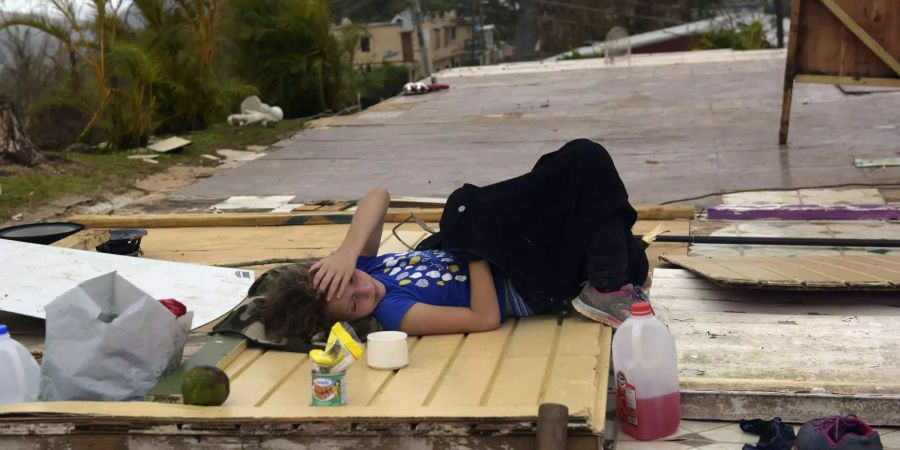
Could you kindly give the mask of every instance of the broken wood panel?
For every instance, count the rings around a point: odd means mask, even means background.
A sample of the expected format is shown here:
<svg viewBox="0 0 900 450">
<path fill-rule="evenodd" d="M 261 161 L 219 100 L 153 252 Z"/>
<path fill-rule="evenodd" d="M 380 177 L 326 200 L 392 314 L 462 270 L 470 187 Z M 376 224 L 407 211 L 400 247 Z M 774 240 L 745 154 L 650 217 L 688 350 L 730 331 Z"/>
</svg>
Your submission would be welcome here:
<svg viewBox="0 0 900 450">
<path fill-rule="evenodd" d="M 244 370 L 237 374 L 236 378 L 231 379 L 231 393 L 224 406 L 259 406 L 307 359 L 307 355 L 298 353 L 274 351 L 268 351 L 256 359 Z"/>
<path fill-rule="evenodd" d="M 752 285 L 759 284 L 759 279 L 776 280 L 788 285 L 803 286 L 799 280 L 789 279 L 767 269 L 741 261 L 734 263 L 729 259 L 727 266 L 722 264 L 727 258 L 710 258 L 683 256 L 667 256 L 662 259 L 678 266 L 685 267 L 708 278 L 721 281 L 727 281 L 731 283 Z"/>
<path fill-rule="evenodd" d="M 809 268 L 804 265 L 794 263 L 788 258 L 776 259 L 760 261 L 759 266 L 788 278 L 801 281 L 804 286 L 815 287 L 844 286 L 845 284 L 841 277 L 829 274 L 823 271 L 816 270 Z M 780 280 L 760 280 L 762 284 L 779 284 Z M 811 265 L 820 266 L 814 263 Z M 807 261 L 807 266 L 811 264 Z M 734 264 L 730 262 L 728 264 Z"/>
<path fill-rule="evenodd" d="M 851 261 L 867 264 L 885 269 L 900 274 L 900 256 L 886 256 L 852 256 L 846 257 Z"/>
<path fill-rule="evenodd" d="M 812 264 L 818 263 L 818 267 L 822 270 L 826 270 L 833 273 L 839 273 L 846 285 L 853 286 L 884 285 L 890 285 L 900 274 L 884 276 L 891 272 L 886 272 L 877 267 L 866 265 L 858 264 L 845 260 L 837 261 L 833 259 L 819 259 L 815 257 L 807 257 Z"/>
<path fill-rule="evenodd" d="M 879 256 L 804 256 L 782 257 L 685 257 L 675 256 L 663 258 L 672 263 L 695 272 L 718 283 L 747 285 L 754 284 L 771 287 L 842 289 L 865 287 L 871 289 L 896 289 L 900 284 L 900 255 L 881 255 Z M 897 277 L 887 278 L 894 270 L 897 266 Z M 866 270 L 866 266 L 872 267 L 871 274 Z M 849 269 L 845 267 L 845 263 L 853 264 Z"/>
<path fill-rule="evenodd" d="M 799 29 L 796 74 L 804 74 L 846 76 L 856 78 L 896 78 L 900 77 L 895 71 L 872 51 L 859 37 L 819 0 L 803 0 L 800 5 L 800 15 L 798 23 L 791 25 Z M 900 26 L 900 3 L 893 1 L 853 0 L 834 0 L 835 4 L 846 13 L 859 29 L 867 33 L 890 55 L 895 59 L 900 57 L 900 36 L 896 31 Z"/>
<path fill-rule="evenodd" d="M 773 392 L 819 389 L 823 392 L 885 394 L 900 393 L 900 363 L 894 355 L 900 354 L 900 342 L 894 338 L 900 333 L 899 311 L 896 307 L 900 300 L 893 294 L 875 295 L 860 293 L 773 292 L 715 288 L 709 282 L 698 280 L 687 271 L 656 269 L 653 276 L 656 281 L 651 296 L 657 315 L 669 328 L 676 339 L 683 387 L 698 390 L 722 390 L 769 389 Z M 698 281 L 711 285 L 708 289 L 692 288 L 671 288 L 679 272 L 693 284 Z M 818 298 L 841 297 L 821 308 L 808 299 Z M 721 301 L 704 301 L 712 291 Z M 734 292 L 735 298 L 727 298 L 727 292 Z M 853 296 L 866 302 L 853 301 Z"/>
<path fill-rule="evenodd" d="M 424 336 L 410 352 L 410 361 L 408 366 L 398 371 L 382 391 L 373 398 L 371 405 L 380 407 L 423 406 L 430 393 L 449 367 L 457 350 L 463 341 L 463 334 Z"/>
<path fill-rule="evenodd" d="M 608 372 L 598 373 L 600 362 L 611 349 L 608 345 L 601 347 L 606 340 L 605 326 L 582 318 L 576 315 L 570 315 L 562 323 L 555 354 L 552 359 L 550 372 L 540 402 L 559 403 L 568 406 L 570 413 L 579 412 L 596 413 L 605 410 L 605 404 L 598 410 L 598 389 L 606 389 L 605 383 L 599 384 L 600 377 L 605 380 Z"/>
<path fill-rule="evenodd" d="M 498 364 L 502 357 L 517 321 L 510 321 L 493 331 L 478 333 L 471 333 L 466 336 L 457 355 L 444 375 L 436 384 L 433 398 L 426 399 L 425 405 L 440 408 L 454 406 L 467 406 L 474 407 L 482 404 L 482 398 L 489 388 Z"/>
<path fill-rule="evenodd" d="M 505 356 L 499 363 L 497 381 L 491 386 L 486 405 L 539 405 L 541 392 L 547 373 L 551 354 L 554 349 L 558 329 L 556 316 L 549 315 L 520 321 L 514 331 L 513 337 Z"/>
</svg>

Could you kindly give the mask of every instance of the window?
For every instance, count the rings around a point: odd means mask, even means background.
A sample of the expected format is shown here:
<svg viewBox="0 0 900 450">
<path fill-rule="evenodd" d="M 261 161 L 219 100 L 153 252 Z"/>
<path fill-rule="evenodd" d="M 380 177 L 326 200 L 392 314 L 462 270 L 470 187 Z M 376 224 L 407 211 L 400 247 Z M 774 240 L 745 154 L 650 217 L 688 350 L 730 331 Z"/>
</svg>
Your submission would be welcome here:
<svg viewBox="0 0 900 450">
<path fill-rule="evenodd" d="M 449 28 L 450 39 L 453 41 L 456 41 L 456 27 L 454 26 Z"/>
<path fill-rule="evenodd" d="M 370 38 L 368 37 L 362 37 L 360 41 L 361 51 L 364 52 L 370 52 Z"/>
<path fill-rule="evenodd" d="M 436 50 L 440 48 L 441 46 L 441 36 L 440 29 L 433 29 L 433 33 L 434 49 Z"/>
</svg>

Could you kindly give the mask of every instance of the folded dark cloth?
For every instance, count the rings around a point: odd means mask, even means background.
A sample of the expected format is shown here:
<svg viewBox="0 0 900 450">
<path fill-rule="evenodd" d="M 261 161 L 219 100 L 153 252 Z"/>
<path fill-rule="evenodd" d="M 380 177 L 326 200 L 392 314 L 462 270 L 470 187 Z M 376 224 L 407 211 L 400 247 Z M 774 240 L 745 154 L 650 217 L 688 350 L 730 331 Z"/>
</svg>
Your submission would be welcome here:
<svg viewBox="0 0 900 450">
<path fill-rule="evenodd" d="M 751 433 L 760 436 L 758 443 L 755 445 L 745 444 L 742 450 L 791 450 L 796 439 L 796 435 L 792 426 L 781 421 L 780 417 L 776 417 L 771 420 L 754 419 L 746 420 L 741 420 L 740 427 L 744 432 Z"/>
</svg>

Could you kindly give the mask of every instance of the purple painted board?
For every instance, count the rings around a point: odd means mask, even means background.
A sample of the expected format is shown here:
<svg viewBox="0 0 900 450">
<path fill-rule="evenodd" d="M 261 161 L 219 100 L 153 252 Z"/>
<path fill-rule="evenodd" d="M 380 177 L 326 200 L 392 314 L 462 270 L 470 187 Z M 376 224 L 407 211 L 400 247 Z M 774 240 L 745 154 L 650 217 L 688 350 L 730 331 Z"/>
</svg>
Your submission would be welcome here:
<svg viewBox="0 0 900 450">
<path fill-rule="evenodd" d="M 866 205 L 766 205 L 758 206 L 718 205 L 710 207 L 707 212 L 707 217 L 712 220 L 743 220 L 766 219 L 797 220 L 877 220 L 900 219 L 900 204 L 870 204 Z"/>
</svg>

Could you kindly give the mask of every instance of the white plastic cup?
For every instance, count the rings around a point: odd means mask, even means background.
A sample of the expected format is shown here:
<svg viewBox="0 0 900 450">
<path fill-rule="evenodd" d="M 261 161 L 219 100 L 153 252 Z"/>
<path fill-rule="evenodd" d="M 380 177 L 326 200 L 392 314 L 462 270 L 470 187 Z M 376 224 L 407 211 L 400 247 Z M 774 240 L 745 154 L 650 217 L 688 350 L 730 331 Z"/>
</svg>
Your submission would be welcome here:
<svg viewBox="0 0 900 450">
<path fill-rule="evenodd" d="M 367 363 L 370 368 L 382 370 L 396 370 L 405 367 L 409 362 L 409 357 L 407 341 L 407 334 L 399 331 L 380 331 L 367 335 L 367 343 L 366 347 Z"/>
</svg>

